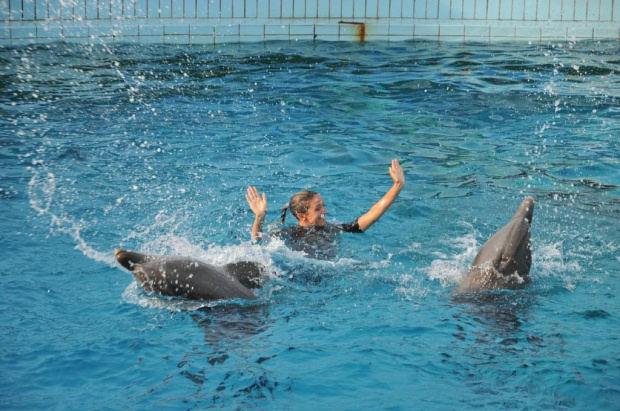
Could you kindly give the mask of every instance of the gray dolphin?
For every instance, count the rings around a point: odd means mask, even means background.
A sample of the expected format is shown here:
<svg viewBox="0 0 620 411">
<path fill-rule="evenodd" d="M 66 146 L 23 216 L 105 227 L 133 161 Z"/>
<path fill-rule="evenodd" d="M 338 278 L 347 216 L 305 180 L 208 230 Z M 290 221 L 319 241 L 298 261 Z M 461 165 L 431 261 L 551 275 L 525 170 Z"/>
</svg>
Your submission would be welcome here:
<svg viewBox="0 0 620 411">
<path fill-rule="evenodd" d="M 519 289 L 530 281 L 529 274 L 531 263 L 531 248 L 530 227 L 532 220 L 534 208 L 534 201 L 533 197 L 527 197 L 523 201 L 509 223 L 489 238 L 479 251 L 471 265 L 468 273 L 461 281 L 455 292 L 459 293 L 501 289 Z"/>
<path fill-rule="evenodd" d="M 219 267 L 194 259 L 182 257 L 171 257 L 155 255 L 149 255 L 122 249 L 115 251 L 115 258 L 122 266 L 131 271 L 138 282 L 146 291 L 168 296 L 179 296 L 191 299 L 209 301 L 236 298 L 253 300 L 257 298 L 250 289 L 259 287 L 262 281 L 263 267 L 256 263 L 247 261 L 229 264 Z"/>
</svg>

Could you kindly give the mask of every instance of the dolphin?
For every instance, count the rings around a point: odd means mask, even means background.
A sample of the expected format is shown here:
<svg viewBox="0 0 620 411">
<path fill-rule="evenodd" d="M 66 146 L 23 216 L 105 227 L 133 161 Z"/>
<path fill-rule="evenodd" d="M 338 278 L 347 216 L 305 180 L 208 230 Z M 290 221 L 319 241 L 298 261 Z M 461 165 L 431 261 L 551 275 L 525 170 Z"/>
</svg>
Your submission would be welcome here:
<svg viewBox="0 0 620 411">
<path fill-rule="evenodd" d="M 530 281 L 529 274 L 531 263 L 531 248 L 530 227 L 532 220 L 534 208 L 534 199 L 526 196 L 508 224 L 498 231 L 482 246 L 471 265 L 467 274 L 460 282 L 455 293 L 477 292 L 482 290 L 513 289 L 520 289 Z"/>
<path fill-rule="evenodd" d="M 146 291 L 167 296 L 179 296 L 196 300 L 210 301 L 234 298 L 253 300 L 258 299 L 250 289 L 259 287 L 262 283 L 264 267 L 254 262 L 246 261 L 229 264 L 219 267 L 190 258 L 171 256 L 150 255 L 128 250 L 120 249 L 115 251 L 115 258 L 122 266 L 132 272 L 137 281 Z"/>
</svg>

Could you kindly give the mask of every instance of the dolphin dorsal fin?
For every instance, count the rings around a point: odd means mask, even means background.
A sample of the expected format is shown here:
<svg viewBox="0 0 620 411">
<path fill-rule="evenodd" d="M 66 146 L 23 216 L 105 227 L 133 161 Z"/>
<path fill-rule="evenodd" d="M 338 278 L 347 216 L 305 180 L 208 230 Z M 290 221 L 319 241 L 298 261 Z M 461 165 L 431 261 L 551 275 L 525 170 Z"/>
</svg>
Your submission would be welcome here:
<svg viewBox="0 0 620 411">
<path fill-rule="evenodd" d="M 225 264 L 224 269 L 235 278 L 244 286 L 251 289 L 259 287 L 262 283 L 263 267 L 254 262 L 248 261 L 242 261 L 240 262 Z"/>
</svg>

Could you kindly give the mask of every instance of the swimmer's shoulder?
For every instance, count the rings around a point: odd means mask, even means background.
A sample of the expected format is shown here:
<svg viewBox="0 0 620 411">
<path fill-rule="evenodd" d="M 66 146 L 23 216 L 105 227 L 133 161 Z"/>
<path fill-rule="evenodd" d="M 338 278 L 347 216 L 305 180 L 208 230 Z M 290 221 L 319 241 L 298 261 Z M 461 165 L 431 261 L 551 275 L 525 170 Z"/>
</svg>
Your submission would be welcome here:
<svg viewBox="0 0 620 411">
<path fill-rule="evenodd" d="M 363 233 L 363 232 L 360 227 L 358 221 L 358 219 L 355 219 L 355 220 L 349 223 L 342 223 L 336 224 L 336 227 L 340 230 L 344 232 L 353 233 Z"/>
</svg>

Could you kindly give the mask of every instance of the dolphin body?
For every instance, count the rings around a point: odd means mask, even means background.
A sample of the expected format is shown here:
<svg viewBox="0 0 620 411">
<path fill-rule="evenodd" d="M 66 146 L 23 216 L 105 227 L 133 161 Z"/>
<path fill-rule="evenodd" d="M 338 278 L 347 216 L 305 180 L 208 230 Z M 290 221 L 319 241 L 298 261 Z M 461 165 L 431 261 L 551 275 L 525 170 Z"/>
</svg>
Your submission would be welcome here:
<svg viewBox="0 0 620 411">
<path fill-rule="evenodd" d="M 530 227 L 532 220 L 534 208 L 534 201 L 533 197 L 527 197 L 523 201 L 509 223 L 489 238 L 479 251 L 471 265 L 467 275 L 460 281 L 455 293 L 470 293 L 485 290 L 510 289 L 520 289 L 530 281 L 529 274 L 531 263 L 531 248 Z"/>
<path fill-rule="evenodd" d="M 115 259 L 125 268 L 132 272 L 137 281 L 146 291 L 167 296 L 178 296 L 196 300 L 210 301 L 235 298 L 253 300 L 258 299 L 250 289 L 259 287 L 262 283 L 263 267 L 256 263 L 247 261 L 229 264 L 219 267 L 190 258 L 180 257 L 170 257 L 155 255 L 149 255 L 122 249 L 115 251 Z"/>
</svg>

